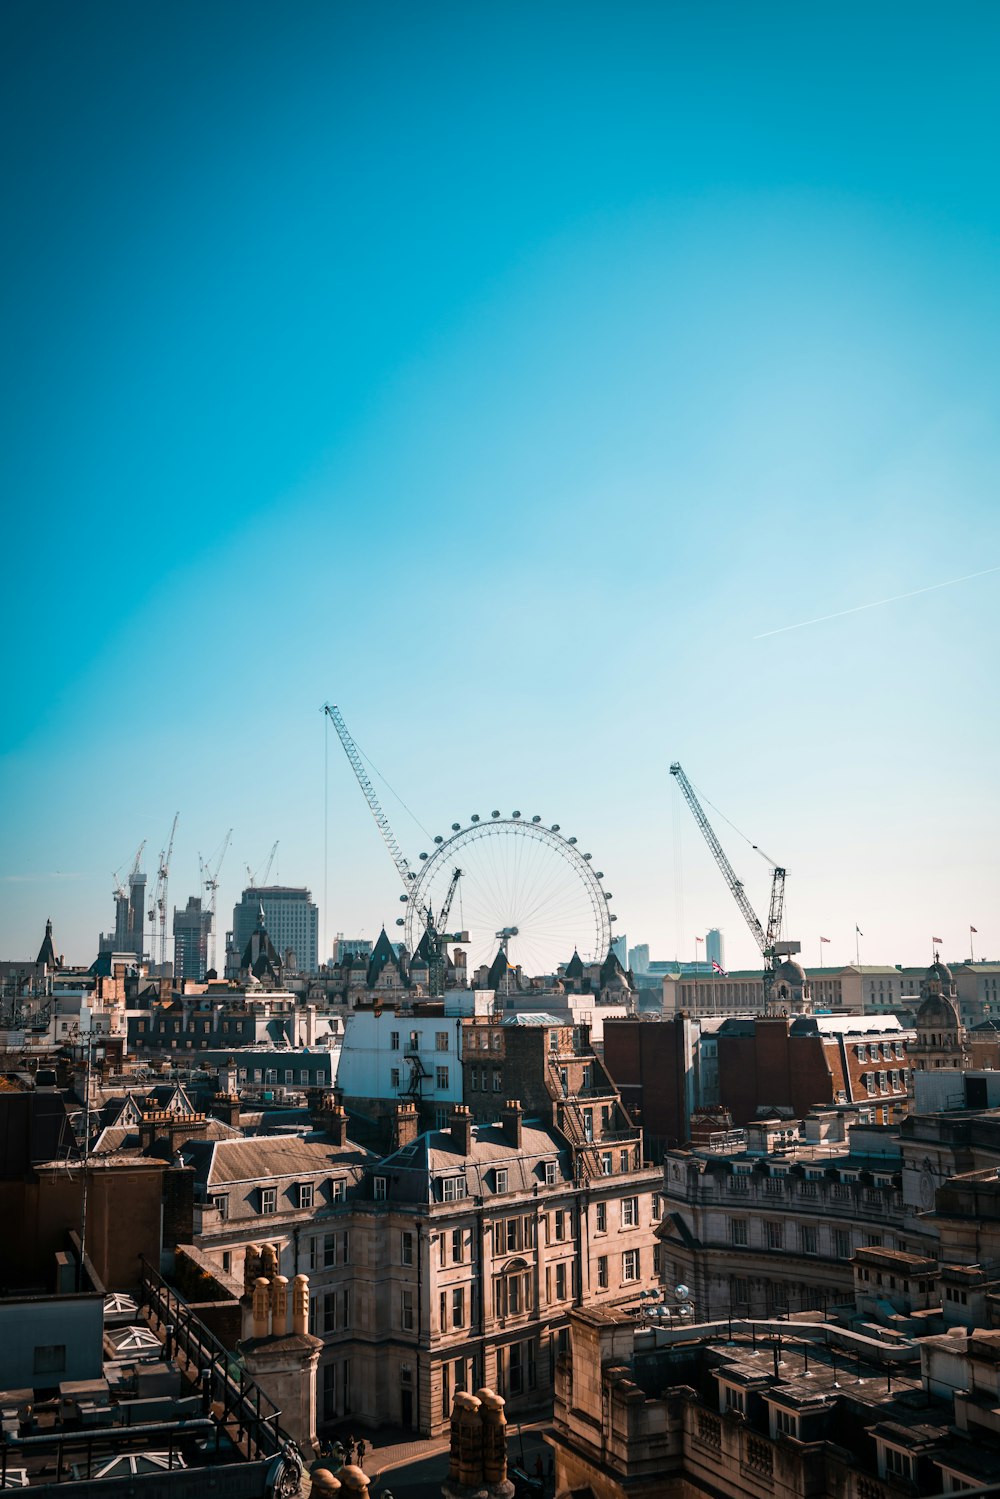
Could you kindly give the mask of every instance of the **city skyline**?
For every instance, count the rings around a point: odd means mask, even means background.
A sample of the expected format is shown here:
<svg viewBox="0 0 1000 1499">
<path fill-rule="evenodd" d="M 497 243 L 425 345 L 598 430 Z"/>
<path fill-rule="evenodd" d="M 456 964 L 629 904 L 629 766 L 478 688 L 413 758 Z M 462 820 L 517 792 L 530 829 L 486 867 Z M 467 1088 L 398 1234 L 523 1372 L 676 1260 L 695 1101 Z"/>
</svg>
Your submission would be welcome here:
<svg viewBox="0 0 1000 1499">
<path fill-rule="evenodd" d="M 732 968 L 752 967 L 756 950 L 668 773 L 674 758 L 727 818 L 788 869 L 786 928 L 810 965 L 853 961 L 858 926 L 862 961 L 921 963 L 939 934 L 946 956 L 1000 954 L 994 669 L 1000 652 L 997 385 L 998 108 L 992 74 L 1000 15 L 979 5 L 837 13 L 837 23 L 788 5 L 656 6 L 298 6 L 291 17 L 250 5 L 136 7 L 108 2 L 97 15 L 13 3 L 2 11 L 1 135 L 10 144 L 0 374 L 9 431 L 0 466 L 9 512 L 8 649 L 0 785 L 0 957 L 33 956 L 49 916 L 66 957 L 88 963 L 113 920 L 112 879 L 146 837 L 147 896 L 177 808 L 170 905 L 204 893 L 197 865 L 235 828 L 217 896 L 221 942 L 246 863 L 258 869 L 277 838 L 280 880 L 313 890 L 325 956 L 336 936 L 394 934 L 400 885 L 320 705 L 337 701 L 360 745 L 432 836 L 475 813 L 521 808 L 586 840 L 614 890 L 618 929 L 659 957 L 695 958 L 695 937 L 720 924 Z M 769 867 L 721 818 L 715 828 L 757 911 L 766 915 Z M 422 827 L 386 792 L 385 807 L 408 854 L 425 848 Z"/>
</svg>

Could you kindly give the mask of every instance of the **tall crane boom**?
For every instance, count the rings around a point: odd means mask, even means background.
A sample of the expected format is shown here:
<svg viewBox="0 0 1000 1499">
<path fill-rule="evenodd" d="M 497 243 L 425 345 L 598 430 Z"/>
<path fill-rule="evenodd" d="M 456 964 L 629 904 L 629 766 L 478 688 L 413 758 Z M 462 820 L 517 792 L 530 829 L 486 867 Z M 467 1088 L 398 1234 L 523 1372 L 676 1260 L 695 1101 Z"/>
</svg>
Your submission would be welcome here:
<svg viewBox="0 0 1000 1499">
<path fill-rule="evenodd" d="M 766 962 L 763 977 L 764 1012 L 769 1010 L 771 993 L 774 981 L 774 960 L 780 932 L 783 909 L 786 869 L 773 861 L 756 845 L 751 846 L 772 866 L 773 872 L 767 927 L 766 932 L 748 900 L 742 883 L 736 875 L 692 787 L 679 763 L 675 762 L 670 765 L 670 774 L 674 776 L 743 915 Z"/>
<path fill-rule="evenodd" d="M 150 913 L 152 919 L 155 912 L 159 920 L 159 962 L 161 970 L 166 960 L 166 918 L 169 871 L 176 830 L 179 818 L 179 813 L 175 813 L 166 849 L 161 851 L 154 900 Z M 154 944 L 151 939 L 151 952 Z"/>
<path fill-rule="evenodd" d="M 216 933 L 217 899 L 221 866 L 229 846 L 233 831 L 231 827 L 225 836 L 220 852 L 214 865 L 210 867 L 206 861 L 199 855 L 199 859 L 203 885 L 210 898 L 211 924 L 209 939 L 208 968 L 214 971 L 216 956 Z"/>
<path fill-rule="evenodd" d="M 768 938 L 746 895 L 743 884 L 736 875 L 686 775 L 678 762 L 673 762 L 670 767 L 670 774 L 675 777 L 685 799 L 690 808 L 743 916 L 747 923 L 762 954 L 768 957 Z"/>
<path fill-rule="evenodd" d="M 416 880 L 416 874 L 410 867 L 394 834 L 365 768 L 360 754 L 336 705 L 327 703 L 323 705 L 323 711 L 331 719 L 349 761 L 399 875 L 406 890 Z"/>
</svg>

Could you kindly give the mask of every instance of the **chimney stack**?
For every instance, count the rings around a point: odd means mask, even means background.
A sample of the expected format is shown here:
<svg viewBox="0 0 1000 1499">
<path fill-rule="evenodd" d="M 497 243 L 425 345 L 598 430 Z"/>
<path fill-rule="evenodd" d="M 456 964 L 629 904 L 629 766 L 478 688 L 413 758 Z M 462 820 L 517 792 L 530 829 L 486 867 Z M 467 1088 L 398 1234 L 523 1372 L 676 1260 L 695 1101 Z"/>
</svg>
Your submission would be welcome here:
<svg viewBox="0 0 1000 1499">
<path fill-rule="evenodd" d="M 507 1100 L 502 1111 L 501 1121 L 503 1134 L 507 1143 L 516 1148 L 520 1148 L 522 1144 L 522 1127 L 523 1111 L 519 1100 Z"/>
<path fill-rule="evenodd" d="M 415 1104 L 410 1100 L 401 1100 L 396 1103 L 393 1117 L 392 1148 L 399 1149 L 414 1142 L 418 1134 L 418 1113 Z"/>
<path fill-rule="evenodd" d="M 456 1147 L 462 1155 L 470 1155 L 472 1139 L 472 1117 L 469 1108 L 462 1104 L 455 1104 L 452 1109 L 449 1119 L 451 1135 Z"/>
<path fill-rule="evenodd" d="M 347 1143 L 348 1120 L 346 1111 L 340 1103 L 336 1103 L 326 1111 L 325 1128 L 332 1145 L 342 1149 Z"/>
</svg>

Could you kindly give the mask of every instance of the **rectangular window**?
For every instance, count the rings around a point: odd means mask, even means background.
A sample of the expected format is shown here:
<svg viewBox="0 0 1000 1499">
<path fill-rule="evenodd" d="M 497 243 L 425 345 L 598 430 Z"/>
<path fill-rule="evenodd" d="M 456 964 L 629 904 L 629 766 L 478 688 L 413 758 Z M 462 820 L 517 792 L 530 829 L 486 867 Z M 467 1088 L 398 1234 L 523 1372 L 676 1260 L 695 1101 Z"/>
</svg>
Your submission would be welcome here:
<svg viewBox="0 0 1000 1499">
<path fill-rule="evenodd" d="M 848 1230 L 836 1229 L 834 1233 L 834 1254 L 837 1259 L 850 1259 L 852 1254 L 851 1235 Z"/>
<path fill-rule="evenodd" d="M 750 1296 L 750 1284 L 748 1278 L 735 1277 L 733 1281 L 733 1288 L 732 1292 L 734 1305 L 739 1306 L 749 1306 Z"/>
<path fill-rule="evenodd" d="M 229 1201 L 228 1194 L 217 1194 L 210 1198 L 211 1206 L 219 1213 L 220 1217 L 224 1220 L 228 1219 L 229 1213 Z"/>
<path fill-rule="evenodd" d="M 814 1255 L 818 1253 L 818 1234 L 815 1226 L 799 1225 L 799 1243 L 800 1251 L 805 1254 Z"/>
<path fill-rule="evenodd" d="M 613 1160 L 611 1152 L 604 1152 L 601 1156 L 601 1168 L 603 1176 L 611 1176 L 613 1167 Z"/>
<path fill-rule="evenodd" d="M 397 1030 L 390 1033 L 390 1049 L 398 1051 L 400 1048 L 400 1034 Z"/>
<path fill-rule="evenodd" d="M 768 1250 L 779 1250 L 783 1248 L 783 1226 L 780 1222 L 766 1221 L 765 1226 L 765 1245 Z"/>
<path fill-rule="evenodd" d="M 630 1197 L 622 1200 L 621 1207 L 621 1222 L 623 1227 L 634 1227 L 639 1224 L 638 1197 Z"/>
<path fill-rule="evenodd" d="M 441 1291 L 439 1295 L 439 1325 L 442 1333 L 447 1332 L 447 1319 L 448 1297 L 446 1291 Z"/>
<path fill-rule="evenodd" d="M 447 1066 L 437 1066 L 435 1074 L 436 1082 L 437 1089 L 447 1089 L 449 1085 L 449 1070 Z"/>
<path fill-rule="evenodd" d="M 638 1249 L 624 1251 L 622 1258 L 622 1283 L 628 1283 L 638 1281 L 640 1277 L 640 1259 Z"/>
<path fill-rule="evenodd" d="M 602 1233 L 607 1232 L 607 1204 L 604 1202 L 599 1202 L 596 1206 L 596 1231 Z"/>
<path fill-rule="evenodd" d="M 402 1231 L 401 1236 L 401 1263 L 405 1266 L 411 1266 L 414 1262 L 414 1234 L 410 1231 Z"/>
<path fill-rule="evenodd" d="M 452 1231 L 451 1244 L 452 1259 L 453 1263 L 462 1263 L 464 1258 L 463 1230 L 457 1229 Z"/>
<path fill-rule="evenodd" d="M 464 1287 L 454 1287 L 452 1291 L 452 1327 L 460 1328 L 464 1326 L 465 1322 Z"/>
<path fill-rule="evenodd" d="M 261 1214 L 274 1214 L 277 1210 L 277 1188 L 273 1187 L 266 1187 L 261 1189 Z"/>
<path fill-rule="evenodd" d="M 546 1161 L 544 1164 L 544 1173 L 545 1185 L 550 1186 L 555 1185 L 557 1180 L 557 1163 L 554 1161 Z"/>
<path fill-rule="evenodd" d="M 385 1200 L 387 1195 L 387 1178 L 383 1176 L 374 1176 L 374 1197 L 376 1201 Z"/>
<path fill-rule="evenodd" d="M 493 1069 L 493 1090 L 496 1094 L 502 1091 L 502 1073 L 500 1069 Z"/>
<path fill-rule="evenodd" d="M 405 1288 L 401 1291 L 401 1323 L 403 1331 L 413 1331 L 414 1325 L 413 1291 Z"/>
<path fill-rule="evenodd" d="M 314 1185 L 312 1182 L 298 1183 L 298 1205 L 300 1209 L 311 1209 L 314 1204 Z"/>
<path fill-rule="evenodd" d="M 730 1241 L 735 1246 L 744 1247 L 748 1245 L 748 1220 L 743 1218 L 732 1218 L 730 1222 Z"/>
<path fill-rule="evenodd" d="M 620 1151 L 620 1170 L 626 1173 L 629 1169 L 629 1151 L 624 1149 Z"/>
<path fill-rule="evenodd" d="M 607 1289 L 609 1284 L 608 1265 L 608 1260 L 607 1256 L 599 1256 L 597 1262 L 597 1271 L 598 1287 L 602 1289 Z"/>
<path fill-rule="evenodd" d="M 566 1266 L 565 1262 L 558 1262 L 555 1268 L 555 1292 L 557 1300 L 566 1300 Z"/>
<path fill-rule="evenodd" d="M 440 1031 L 435 1033 L 435 1047 L 437 1052 L 447 1052 L 449 1049 L 449 1033 L 446 1031 Z"/>
<path fill-rule="evenodd" d="M 566 1221 L 567 1215 L 565 1211 L 561 1210 L 557 1210 L 554 1215 L 555 1227 L 555 1238 L 560 1241 L 566 1239 Z"/>
<path fill-rule="evenodd" d="M 346 1178 L 340 1178 L 338 1179 L 331 1179 L 330 1186 L 331 1203 L 336 1204 L 346 1202 Z"/>
<path fill-rule="evenodd" d="M 455 1201 L 463 1199 L 466 1195 L 466 1186 L 464 1177 L 451 1177 L 443 1179 L 442 1186 L 442 1197 L 444 1201 Z"/>
<path fill-rule="evenodd" d="M 394 1088 L 398 1088 L 400 1084 L 400 1069 L 394 1066 L 391 1070 L 391 1086 Z"/>
<path fill-rule="evenodd" d="M 495 1174 L 495 1178 L 496 1184 L 495 1189 L 497 1193 L 506 1193 L 508 1189 L 508 1173 L 507 1169 L 496 1169 Z"/>
</svg>

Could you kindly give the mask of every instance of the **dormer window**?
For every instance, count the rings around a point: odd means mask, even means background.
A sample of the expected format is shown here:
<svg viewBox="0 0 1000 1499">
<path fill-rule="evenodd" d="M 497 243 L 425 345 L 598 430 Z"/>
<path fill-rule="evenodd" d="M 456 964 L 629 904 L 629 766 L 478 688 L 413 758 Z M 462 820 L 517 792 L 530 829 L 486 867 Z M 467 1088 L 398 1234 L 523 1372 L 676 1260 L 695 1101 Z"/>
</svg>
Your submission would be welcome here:
<svg viewBox="0 0 1000 1499">
<path fill-rule="evenodd" d="M 505 1168 L 499 1168 L 495 1170 L 495 1191 L 498 1193 L 506 1193 L 508 1190 L 508 1170 Z"/>
<path fill-rule="evenodd" d="M 798 1414 L 772 1403 L 770 1407 L 770 1432 L 772 1439 L 784 1436 L 799 1439 L 799 1418 Z"/>
<path fill-rule="evenodd" d="M 877 1439 L 879 1477 L 884 1478 L 898 1477 L 912 1482 L 914 1465 L 913 1455 L 904 1448 L 889 1444 L 883 1439 Z"/>
</svg>

